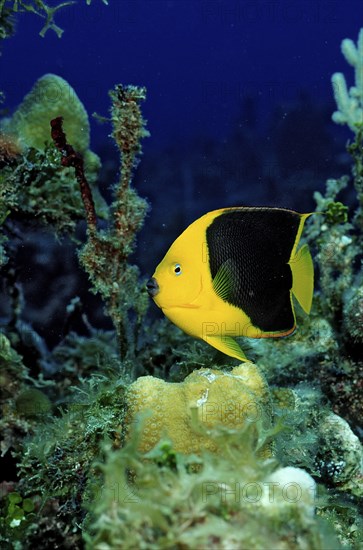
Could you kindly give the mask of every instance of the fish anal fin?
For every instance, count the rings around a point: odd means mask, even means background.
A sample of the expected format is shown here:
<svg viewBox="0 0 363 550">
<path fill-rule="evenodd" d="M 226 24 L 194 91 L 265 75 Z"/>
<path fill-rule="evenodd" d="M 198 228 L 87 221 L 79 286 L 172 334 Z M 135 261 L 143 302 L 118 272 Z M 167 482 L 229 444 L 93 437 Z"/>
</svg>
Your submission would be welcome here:
<svg viewBox="0 0 363 550">
<path fill-rule="evenodd" d="M 307 243 L 299 249 L 289 263 L 292 271 L 293 283 L 292 288 L 292 292 L 304 311 L 308 314 L 310 313 L 312 303 L 314 284 L 314 271 L 312 258 Z"/>
<path fill-rule="evenodd" d="M 204 338 L 207 343 L 227 355 L 235 358 L 241 361 L 249 362 L 249 360 L 244 353 L 237 342 L 230 336 L 220 335 L 216 336 L 208 336 Z"/>
<path fill-rule="evenodd" d="M 232 273 L 232 260 L 228 259 L 220 266 L 213 280 L 213 288 L 216 293 L 222 300 L 227 301 L 231 293 L 232 289 L 232 280 L 233 282 Z"/>
</svg>

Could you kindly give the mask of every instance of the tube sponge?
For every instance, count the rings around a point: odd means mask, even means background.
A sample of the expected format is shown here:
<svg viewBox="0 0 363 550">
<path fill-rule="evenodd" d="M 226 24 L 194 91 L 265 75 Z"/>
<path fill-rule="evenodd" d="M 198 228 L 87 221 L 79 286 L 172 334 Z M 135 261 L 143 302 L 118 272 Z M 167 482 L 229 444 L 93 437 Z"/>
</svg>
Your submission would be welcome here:
<svg viewBox="0 0 363 550">
<path fill-rule="evenodd" d="M 127 398 L 128 411 L 126 421 L 127 431 L 130 436 L 136 423 L 141 419 L 143 423 L 141 428 L 140 451 L 147 452 L 156 445 L 164 435 L 171 440 L 175 450 L 184 453 L 198 453 L 204 450 L 216 452 L 218 448 L 216 442 L 208 431 L 218 426 L 234 429 L 242 429 L 251 423 L 260 423 L 264 426 L 268 426 L 270 421 L 270 398 L 266 382 L 254 363 L 245 363 L 228 372 L 204 368 L 194 371 L 182 383 L 169 383 L 151 376 L 140 377 L 129 387 Z M 149 417 L 145 412 L 149 410 Z"/>
</svg>

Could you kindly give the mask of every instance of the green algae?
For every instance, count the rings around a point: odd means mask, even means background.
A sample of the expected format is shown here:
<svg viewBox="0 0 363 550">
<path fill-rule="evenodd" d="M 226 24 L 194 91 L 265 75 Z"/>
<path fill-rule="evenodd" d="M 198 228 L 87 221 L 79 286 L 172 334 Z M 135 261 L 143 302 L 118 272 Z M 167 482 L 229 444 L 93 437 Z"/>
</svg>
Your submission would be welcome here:
<svg viewBox="0 0 363 550">
<path fill-rule="evenodd" d="M 314 495 L 312 478 L 299 479 L 303 496 L 297 503 L 290 502 L 282 496 L 283 484 L 292 482 L 288 472 L 271 459 L 255 461 L 255 438 L 250 427 L 241 434 L 234 430 L 216 431 L 214 435 L 224 452 L 217 455 L 205 453 L 200 457 L 176 454 L 165 457 L 166 442 L 160 443 L 153 453 L 145 457 L 137 452 L 137 440 L 133 441 L 111 455 L 102 467 L 104 479 L 102 490 L 97 493 L 92 508 L 85 548 L 107 549 L 116 548 L 184 548 L 188 549 L 232 547 L 239 548 L 292 548 L 313 547 L 319 549 L 330 547 L 339 548 L 339 544 L 323 521 L 312 518 Z M 274 483 L 276 491 L 273 495 L 269 492 Z M 297 475 L 301 472 L 296 469 L 292 474 Z"/>
</svg>

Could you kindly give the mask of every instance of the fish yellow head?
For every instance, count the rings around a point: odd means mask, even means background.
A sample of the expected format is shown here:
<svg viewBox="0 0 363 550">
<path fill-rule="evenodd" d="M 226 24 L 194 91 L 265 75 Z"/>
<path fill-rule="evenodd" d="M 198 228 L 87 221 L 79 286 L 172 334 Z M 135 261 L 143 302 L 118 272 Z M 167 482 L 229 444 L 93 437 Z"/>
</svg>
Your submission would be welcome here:
<svg viewBox="0 0 363 550">
<path fill-rule="evenodd" d="M 148 291 L 156 303 L 162 310 L 177 307 L 191 307 L 202 291 L 203 285 L 203 275 L 202 254 L 199 254 L 199 249 L 202 245 L 192 231 L 184 232 L 179 237 L 172 245 L 161 262 L 157 267 L 151 279 L 147 284 Z"/>
</svg>

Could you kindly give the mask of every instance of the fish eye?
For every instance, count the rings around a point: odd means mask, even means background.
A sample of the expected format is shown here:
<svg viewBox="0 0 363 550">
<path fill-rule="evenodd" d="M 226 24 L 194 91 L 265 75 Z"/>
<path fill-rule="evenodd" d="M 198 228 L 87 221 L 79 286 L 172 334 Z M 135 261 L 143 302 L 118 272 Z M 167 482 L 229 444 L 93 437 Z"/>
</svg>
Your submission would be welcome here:
<svg viewBox="0 0 363 550">
<path fill-rule="evenodd" d="M 181 274 L 182 273 L 182 269 L 180 264 L 175 264 L 174 268 L 174 272 L 177 276 Z"/>
</svg>

